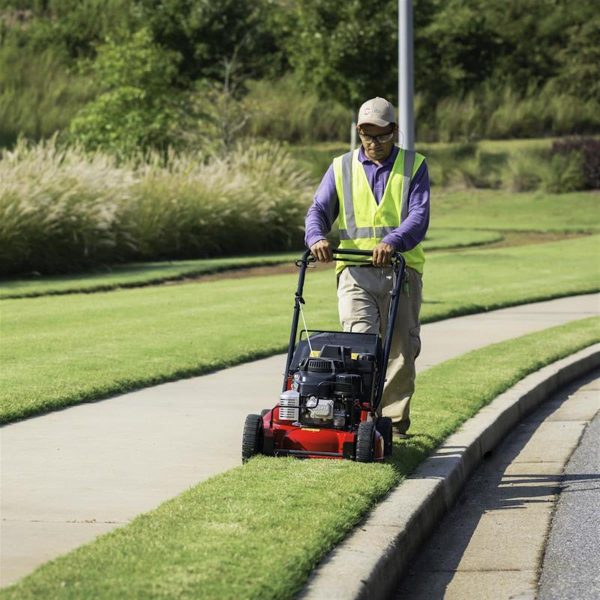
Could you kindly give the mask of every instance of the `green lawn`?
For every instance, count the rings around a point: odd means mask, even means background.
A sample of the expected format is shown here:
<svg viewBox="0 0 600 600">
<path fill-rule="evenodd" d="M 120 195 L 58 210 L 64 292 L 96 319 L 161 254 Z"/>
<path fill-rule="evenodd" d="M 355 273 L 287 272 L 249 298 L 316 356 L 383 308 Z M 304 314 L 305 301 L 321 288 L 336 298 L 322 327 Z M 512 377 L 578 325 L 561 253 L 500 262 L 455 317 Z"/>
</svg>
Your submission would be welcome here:
<svg viewBox="0 0 600 600">
<path fill-rule="evenodd" d="M 600 232 L 600 192 L 575 192 L 557 195 L 550 195 L 539 192 L 521 193 L 519 194 L 496 190 L 477 190 L 473 191 L 450 192 L 436 191 L 433 196 L 431 221 L 439 228 L 456 228 L 496 230 L 552 232 Z"/>
<path fill-rule="evenodd" d="M 258 256 L 172 261 L 133 263 L 112 266 L 103 271 L 71 275 L 0 279 L 0 298 L 34 297 L 42 295 L 83 292 L 105 291 L 122 287 L 133 287 L 180 279 L 187 277 L 228 271 L 233 269 L 286 263 L 296 259 L 299 252 Z"/>
<path fill-rule="evenodd" d="M 488 230 L 430 227 L 423 243 L 426 252 L 433 250 L 442 250 L 456 248 L 462 248 L 474 246 L 484 246 L 496 242 L 502 241 L 504 237 L 502 233 L 497 231 Z"/>
<path fill-rule="evenodd" d="M 531 372 L 600 340 L 600 319 L 594 317 L 486 347 L 429 369 L 418 377 L 412 412 L 414 436 L 395 445 L 392 460 L 386 464 L 360 464 L 347 461 L 305 461 L 259 457 L 242 466 L 211 478 L 148 513 L 137 517 L 133 522 L 41 567 L 16 585 L 0 592 L 1 599 L 49 599 L 177 598 L 236 599 L 241 598 L 288 599 L 298 592 L 317 562 L 349 533 L 366 512 L 460 425 L 499 394 Z"/>
<path fill-rule="evenodd" d="M 139 263 L 116 265 L 102 272 L 60 276 L 33 277 L 9 279 L 0 279 L 0 298 L 21 298 L 70 293 L 107 291 L 120 288 L 137 287 L 169 281 L 176 281 L 188 277 L 224 272 L 240 268 L 245 268 L 286 263 L 291 264 L 301 256 L 303 250 L 299 249 L 295 252 L 260 256 Z M 494 231 L 480 230 L 458 230 L 454 228 L 431 228 L 424 245 L 430 250 L 435 250 L 482 245 L 502 240 L 502 234 Z"/>
<path fill-rule="evenodd" d="M 199 374 L 283 350 L 288 338 L 296 275 L 279 275 L 97 293 L 3 301 L 0 389 L 0 422 L 7 422 L 56 408 L 194 374 Z M 600 290 L 599 262 L 600 235 L 551 243 L 495 249 L 431 253 L 426 266 L 423 322 L 553 297 Z M 310 327 L 337 328 L 335 282 L 332 269 L 318 269 L 308 274 L 306 315 Z"/>
</svg>

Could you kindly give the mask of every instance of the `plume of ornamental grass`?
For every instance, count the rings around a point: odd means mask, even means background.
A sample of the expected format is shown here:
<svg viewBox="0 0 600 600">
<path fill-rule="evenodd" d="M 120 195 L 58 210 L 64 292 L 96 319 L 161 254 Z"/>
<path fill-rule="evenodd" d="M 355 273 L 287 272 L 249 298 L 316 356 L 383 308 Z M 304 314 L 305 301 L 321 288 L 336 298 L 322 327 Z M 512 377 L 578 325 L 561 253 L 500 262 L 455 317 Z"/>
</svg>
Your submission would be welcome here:
<svg viewBox="0 0 600 600">
<path fill-rule="evenodd" d="M 54 139 L 33 146 L 21 140 L 13 151 L 0 154 L 0 275 L 32 272 L 61 273 L 128 260 L 194 258 L 243 253 L 284 250 L 301 244 L 303 216 L 310 199 L 310 182 L 280 145 L 247 142 L 225 157 L 208 159 L 192 154 L 151 155 L 133 162 L 117 164 L 113 158 L 100 153 L 86 154 L 78 147 L 60 148 Z"/>
<path fill-rule="evenodd" d="M 0 156 L 0 268 L 2 274 L 30 272 L 51 273 L 68 271 L 112 260 L 124 253 L 130 244 L 118 223 L 119 208 L 128 199 L 128 189 L 132 181 L 131 173 L 116 166 L 111 158 L 96 154 L 85 157 L 79 148 L 59 149 L 54 138 L 32 146 L 21 139 L 12 151 L 4 150 Z"/>
</svg>

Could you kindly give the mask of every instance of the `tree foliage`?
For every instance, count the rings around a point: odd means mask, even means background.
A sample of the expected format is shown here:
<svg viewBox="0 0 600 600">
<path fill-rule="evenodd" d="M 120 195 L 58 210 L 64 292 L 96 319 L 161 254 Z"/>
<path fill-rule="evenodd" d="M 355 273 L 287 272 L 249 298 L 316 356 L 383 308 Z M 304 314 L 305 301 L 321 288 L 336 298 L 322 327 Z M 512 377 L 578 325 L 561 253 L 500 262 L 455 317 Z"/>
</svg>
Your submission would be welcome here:
<svg viewBox="0 0 600 600">
<path fill-rule="evenodd" d="M 42 137 L 65 125 L 90 96 L 96 98 L 78 117 L 70 130 L 102 145 L 126 131 L 127 147 L 135 141 L 160 147 L 177 139 L 165 122 L 175 114 L 182 118 L 178 103 L 189 95 L 195 107 L 208 107 L 217 89 L 223 92 L 228 111 L 234 116 L 251 80 L 274 81 L 290 75 L 298 85 L 298 93 L 314 95 L 322 102 L 338 102 L 353 110 L 366 98 L 378 95 L 394 100 L 397 95 L 397 0 L 333 2 L 326 0 L 87 0 L 0 0 L 0 141 L 15 138 L 13 123 L 32 137 Z M 577 98 L 591 110 L 600 100 L 600 13 L 596 0 L 414 0 L 415 50 L 415 89 L 427 115 L 435 115 L 438 108 L 485 100 L 499 92 L 520 100 L 551 94 Z M 92 88 L 87 77 L 77 73 L 84 61 L 96 61 Z M 39 99 L 41 89 L 47 98 L 58 98 L 64 114 L 58 115 Z M 150 57 L 157 69 L 156 77 L 141 73 L 141 63 Z M 118 57 L 134 54 L 131 71 Z M 3 108 L 11 106 L 20 114 L 12 118 Z M 52 65 L 40 74 L 37 63 Z M 107 85 L 113 75 L 120 81 Z M 201 110 L 192 120 L 202 120 Z M 146 131 L 133 136 L 135 128 Z M 197 90 L 210 90 L 204 97 Z M 91 136 L 91 129 L 104 134 Z"/>
<path fill-rule="evenodd" d="M 272 5 L 266 0 L 220 0 L 216 2 L 212 0 L 137 0 L 136 4 L 142 22 L 146 23 L 156 42 L 167 48 L 178 52 L 183 57 L 179 66 L 180 76 L 187 82 L 203 78 L 222 80 L 225 66 L 234 62 L 237 76 L 258 78 L 276 73 L 280 56 L 274 34 L 276 23 L 271 17 Z"/>
<path fill-rule="evenodd" d="M 183 99 L 180 94 L 173 91 L 172 84 L 177 72 L 179 57 L 176 53 L 167 51 L 153 42 L 148 30 L 140 30 L 134 34 L 128 42 L 118 44 L 111 41 L 99 47 L 97 58 L 92 66 L 93 73 L 104 91 L 93 101 L 84 107 L 71 123 L 71 135 L 90 150 L 100 149 L 114 152 L 123 156 L 129 156 L 144 148 L 163 148 L 177 145 L 176 132 L 173 127 L 177 122 Z"/>
</svg>

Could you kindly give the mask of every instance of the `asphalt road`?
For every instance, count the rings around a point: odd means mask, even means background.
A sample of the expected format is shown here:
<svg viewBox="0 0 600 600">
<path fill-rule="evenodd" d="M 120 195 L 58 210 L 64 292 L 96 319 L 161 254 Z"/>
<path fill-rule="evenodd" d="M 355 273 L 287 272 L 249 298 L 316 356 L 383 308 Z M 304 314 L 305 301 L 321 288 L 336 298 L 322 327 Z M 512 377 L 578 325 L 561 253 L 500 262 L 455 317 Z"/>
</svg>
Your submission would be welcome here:
<svg viewBox="0 0 600 600">
<path fill-rule="evenodd" d="M 600 598 L 600 412 L 588 427 L 580 444 L 570 459 L 563 476 L 561 493 L 553 520 L 550 536 L 547 544 L 539 586 L 538 600 L 596 600 Z M 595 393 L 600 394 L 600 386 Z"/>
</svg>

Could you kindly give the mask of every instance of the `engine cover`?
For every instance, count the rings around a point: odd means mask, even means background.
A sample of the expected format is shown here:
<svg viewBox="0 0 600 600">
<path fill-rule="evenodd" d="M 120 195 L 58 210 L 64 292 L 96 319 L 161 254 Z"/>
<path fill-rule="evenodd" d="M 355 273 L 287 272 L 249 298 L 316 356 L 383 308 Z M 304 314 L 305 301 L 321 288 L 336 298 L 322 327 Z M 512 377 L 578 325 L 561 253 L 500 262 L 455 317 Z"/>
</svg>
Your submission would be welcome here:
<svg viewBox="0 0 600 600">
<path fill-rule="evenodd" d="M 307 408 L 311 419 L 332 420 L 334 415 L 334 400 L 324 399 L 319 399 L 316 407 L 312 408 Z"/>
</svg>

